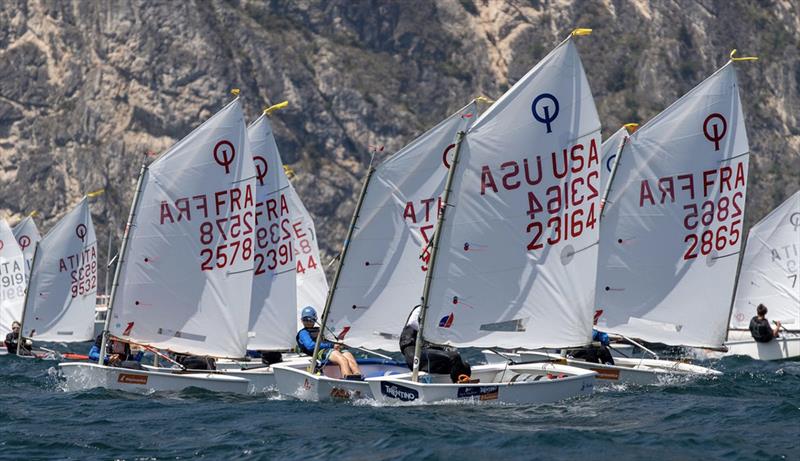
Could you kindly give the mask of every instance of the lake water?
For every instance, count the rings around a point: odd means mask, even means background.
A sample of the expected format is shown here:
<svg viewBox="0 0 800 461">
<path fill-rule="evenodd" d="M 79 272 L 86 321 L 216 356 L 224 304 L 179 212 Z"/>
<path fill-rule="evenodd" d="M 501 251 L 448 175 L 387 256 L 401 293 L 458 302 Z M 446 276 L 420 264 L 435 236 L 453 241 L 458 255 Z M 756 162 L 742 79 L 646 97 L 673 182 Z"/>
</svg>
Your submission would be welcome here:
<svg viewBox="0 0 800 461">
<path fill-rule="evenodd" d="M 4 356 L 0 358 L 0 459 L 140 460 L 217 459 L 435 460 L 440 459 L 580 459 L 584 460 L 621 459 L 800 459 L 800 362 L 760 362 L 744 358 L 727 358 L 709 364 L 725 373 L 721 377 L 680 380 L 654 386 L 601 388 L 591 397 L 573 399 L 551 405 L 523 406 L 438 405 L 423 407 L 379 407 L 374 404 L 308 403 L 262 395 L 234 396 L 196 390 L 143 396 L 100 389 L 69 393 L 60 389 L 55 362 L 27 360 Z M 468 351 L 473 362 L 479 358 L 479 351 Z"/>
</svg>

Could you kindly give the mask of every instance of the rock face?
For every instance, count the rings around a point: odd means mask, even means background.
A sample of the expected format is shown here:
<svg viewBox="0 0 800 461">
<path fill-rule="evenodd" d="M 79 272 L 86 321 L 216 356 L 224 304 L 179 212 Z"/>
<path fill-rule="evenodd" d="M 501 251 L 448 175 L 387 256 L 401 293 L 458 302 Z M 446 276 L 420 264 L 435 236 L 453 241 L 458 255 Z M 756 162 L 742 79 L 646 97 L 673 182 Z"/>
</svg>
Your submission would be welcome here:
<svg viewBox="0 0 800 461">
<path fill-rule="evenodd" d="M 110 231 L 121 237 L 138 170 L 146 151 L 161 152 L 226 103 L 231 88 L 240 88 L 248 117 L 254 119 L 263 106 L 286 99 L 291 105 L 272 117 L 283 159 L 297 172 L 295 183 L 316 220 L 323 252 L 332 256 L 342 241 L 366 166 L 370 145 L 386 145 L 385 157 L 479 94 L 498 97 L 575 27 L 591 27 L 595 33 L 577 41 L 607 136 L 625 122 L 645 122 L 727 61 L 731 48 L 762 58 L 756 63 L 741 63 L 739 74 L 752 151 L 747 223 L 753 223 L 800 186 L 800 6 L 793 0 L 620 1 L 540 0 L 507 3 L 493 0 L 350 1 L 244 0 L 65 2 L 8 0 L 0 4 L 0 214 L 14 224 L 20 216 L 37 209 L 42 230 L 47 229 L 86 192 L 105 187 L 107 191 L 92 204 L 101 250 Z"/>
</svg>

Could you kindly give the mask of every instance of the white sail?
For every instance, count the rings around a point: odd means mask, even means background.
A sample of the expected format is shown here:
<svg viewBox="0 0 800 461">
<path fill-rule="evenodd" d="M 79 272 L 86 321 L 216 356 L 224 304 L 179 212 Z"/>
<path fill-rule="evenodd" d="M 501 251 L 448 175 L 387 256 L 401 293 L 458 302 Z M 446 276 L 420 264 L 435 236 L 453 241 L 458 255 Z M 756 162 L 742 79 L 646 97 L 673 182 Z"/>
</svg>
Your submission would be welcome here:
<svg viewBox="0 0 800 461">
<path fill-rule="evenodd" d="M 313 220 L 293 186 L 289 184 L 288 194 L 292 216 L 292 228 L 295 232 L 294 249 L 296 264 L 297 290 L 297 310 L 298 314 L 305 306 L 311 306 L 321 313 L 325 303 L 329 286 L 326 277 L 319 252 L 317 236 Z M 299 315 L 296 315 L 296 324 L 299 324 Z"/>
<path fill-rule="evenodd" d="M 10 332 L 12 322 L 21 320 L 26 286 L 25 281 L 25 264 L 23 254 L 6 220 L 0 218 L 0 334 L 4 340 L 6 334 Z"/>
<path fill-rule="evenodd" d="M 255 168 L 249 146 L 240 102 L 237 98 L 154 161 L 146 172 L 134 221 L 131 225 L 128 245 L 112 307 L 111 334 L 122 338 L 178 352 L 233 357 L 244 356 L 246 349 L 252 285 L 255 230 Z"/>
<path fill-rule="evenodd" d="M 28 278 L 31 268 L 31 262 L 35 248 L 35 244 L 41 240 L 41 236 L 33 219 L 31 216 L 27 216 L 16 225 L 12 229 L 14 236 L 23 252 L 25 260 L 25 277 Z"/>
<path fill-rule="evenodd" d="M 598 329 L 665 344 L 704 347 L 720 347 L 725 339 L 739 250 L 742 242 L 749 149 L 734 66 L 729 63 L 634 133 L 623 149 L 602 221 L 597 289 Z"/>
<path fill-rule="evenodd" d="M 267 116 L 263 115 L 247 128 L 257 174 L 256 191 L 257 203 L 256 246 L 250 319 L 248 349 L 261 350 L 287 349 L 294 346 L 297 321 L 297 286 L 295 268 L 294 242 L 296 235 L 304 236 L 304 230 L 300 225 L 295 229 L 291 207 L 293 195 L 280 158 L 271 125 Z"/>
<path fill-rule="evenodd" d="M 462 346 L 528 348 L 569 346 L 589 343 L 592 334 L 593 284 L 595 279 L 599 213 L 600 123 L 579 55 L 570 38 L 546 56 L 475 122 L 463 141 L 452 192 L 436 262 L 424 332 L 426 340 Z"/>
<path fill-rule="evenodd" d="M 741 268 L 735 301 L 729 327 L 747 329 L 751 318 L 756 315 L 756 307 L 763 303 L 768 309 L 768 319 L 779 320 L 789 330 L 800 330 L 800 190 L 750 229 Z"/>
<path fill-rule="evenodd" d="M 23 326 L 23 335 L 44 341 L 75 342 L 93 340 L 98 271 L 97 243 L 89 207 L 88 198 L 84 197 L 82 201 L 63 217 L 41 240 L 28 287 L 28 297 Z"/>
<path fill-rule="evenodd" d="M 336 332 L 344 332 L 348 344 L 375 349 L 398 350 L 398 337 L 412 308 L 419 303 L 431 251 L 423 251 L 432 238 L 448 170 L 446 155 L 452 157 L 457 133 L 468 129 L 476 117 L 476 104 L 472 102 L 412 142 L 376 168 L 366 190 L 361 210 L 342 265 L 328 320 Z"/>
<path fill-rule="evenodd" d="M 613 167 L 615 163 L 622 144 L 629 135 L 627 128 L 623 126 L 602 143 L 601 152 L 600 189 L 601 197 L 607 188 Z"/>
</svg>

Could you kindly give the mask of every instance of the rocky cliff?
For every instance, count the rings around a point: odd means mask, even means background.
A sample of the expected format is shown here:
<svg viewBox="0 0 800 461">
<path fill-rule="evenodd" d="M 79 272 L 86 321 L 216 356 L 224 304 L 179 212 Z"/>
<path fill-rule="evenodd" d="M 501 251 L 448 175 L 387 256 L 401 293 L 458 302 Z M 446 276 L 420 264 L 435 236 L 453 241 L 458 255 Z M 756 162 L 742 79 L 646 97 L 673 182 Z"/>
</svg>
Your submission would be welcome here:
<svg viewBox="0 0 800 461">
<path fill-rule="evenodd" d="M 93 209 L 103 251 L 109 230 L 120 236 L 144 151 L 161 152 L 230 100 L 229 89 L 240 87 L 249 118 L 254 118 L 264 105 L 286 99 L 291 105 L 273 117 L 282 156 L 298 175 L 294 181 L 316 221 L 323 251 L 329 256 L 339 249 L 366 166 L 369 145 L 386 145 L 386 156 L 477 95 L 499 96 L 575 27 L 591 27 L 595 33 L 577 41 L 607 136 L 625 122 L 646 121 L 727 61 L 731 48 L 762 58 L 756 63 L 744 63 L 738 68 L 752 153 L 747 215 L 752 224 L 800 186 L 800 6 L 796 0 L 630 0 L 540 0 L 503 2 L 492 0 L 360 1 L 117 1 L 7 1 L 0 3 L 0 214 L 14 224 L 20 216 L 37 209 L 41 228 L 46 229 L 85 192 L 105 187 L 107 193 L 94 201 Z"/>
</svg>

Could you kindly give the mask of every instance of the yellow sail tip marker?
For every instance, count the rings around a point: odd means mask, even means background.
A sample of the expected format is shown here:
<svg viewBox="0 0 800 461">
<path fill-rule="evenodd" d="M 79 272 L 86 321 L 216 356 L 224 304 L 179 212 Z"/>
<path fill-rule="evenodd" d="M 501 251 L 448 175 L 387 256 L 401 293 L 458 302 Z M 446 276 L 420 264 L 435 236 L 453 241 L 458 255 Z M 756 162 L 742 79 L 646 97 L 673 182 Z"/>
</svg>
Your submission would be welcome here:
<svg viewBox="0 0 800 461">
<path fill-rule="evenodd" d="M 730 53 L 730 60 L 734 62 L 743 61 L 754 61 L 758 60 L 758 57 L 756 56 L 739 57 L 735 57 L 736 52 L 737 54 L 737 49 L 733 49 Z"/>
<path fill-rule="evenodd" d="M 628 131 L 632 133 L 636 131 L 638 129 L 639 125 L 638 123 L 628 123 L 623 125 Z"/>
<path fill-rule="evenodd" d="M 105 189 L 100 189 L 93 191 L 86 194 L 88 198 L 94 198 L 101 195 L 105 192 Z"/>
<path fill-rule="evenodd" d="M 29 215 L 27 216 L 32 218 L 38 215 L 38 211 L 36 210 L 34 210 L 28 214 Z"/>
<path fill-rule="evenodd" d="M 283 165 L 283 168 L 286 175 L 288 179 L 293 179 L 296 175 L 293 169 L 287 165 Z"/>
<path fill-rule="evenodd" d="M 233 95 L 238 97 L 240 94 L 240 89 L 238 88 L 234 88 L 229 92 Z"/>
<path fill-rule="evenodd" d="M 485 96 L 482 96 L 482 95 L 475 98 L 475 101 L 487 104 L 493 104 L 495 101 Z"/>
<path fill-rule="evenodd" d="M 589 28 L 576 28 L 569 34 L 573 37 L 590 35 L 591 34 L 593 29 Z"/>
<path fill-rule="evenodd" d="M 288 101 L 284 101 L 279 103 L 271 106 L 265 107 L 263 111 L 264 114 L 269 116 L 270 115 L 274 112 L 281 109 L 288 107 Z"/>
</svg>

